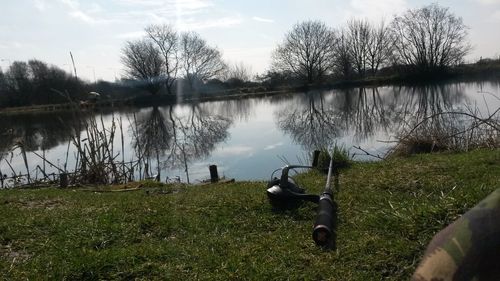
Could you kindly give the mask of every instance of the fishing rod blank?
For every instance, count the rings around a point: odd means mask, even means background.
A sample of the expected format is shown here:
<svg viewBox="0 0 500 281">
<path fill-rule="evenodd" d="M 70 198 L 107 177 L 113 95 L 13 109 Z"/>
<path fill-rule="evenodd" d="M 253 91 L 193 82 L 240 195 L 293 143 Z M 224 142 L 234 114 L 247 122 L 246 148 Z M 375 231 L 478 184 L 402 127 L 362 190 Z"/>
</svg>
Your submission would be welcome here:
<svg viewBox="0 0 500 281">
<path fill-rule="evenodd" d="M 325 189 L 320 196 L 318 204 L 318 212 L 312 235 L 314 240 L 317 245 L 322 246 L 326 246 L 331 245 L 333 249 L 336 246 L 334 245 L 336 236 L 335 230 L 337 205 L 334 201 L 333 194 L 331 187 L 331 180 L 333 161 L 333 156 L 330 160 L 328 174 Z"/>
</svg>

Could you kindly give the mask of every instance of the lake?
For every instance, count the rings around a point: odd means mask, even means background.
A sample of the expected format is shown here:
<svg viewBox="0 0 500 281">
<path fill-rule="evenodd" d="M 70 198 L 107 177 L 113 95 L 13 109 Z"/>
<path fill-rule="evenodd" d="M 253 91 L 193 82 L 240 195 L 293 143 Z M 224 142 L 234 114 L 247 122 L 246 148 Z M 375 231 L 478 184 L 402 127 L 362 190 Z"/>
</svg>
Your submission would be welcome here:
<svg viewBox="0 0 500 281">
<path fill-rule="evenodd" d="M 93 121 L 98 128 L 104 126 L 109 134 L 114 130 L 113 153 L 119 161 L 134 161 L 141 157 L 148 163 L 148 175 L 156 174 L 159 162 L 161 179 L 180 177 L 183 183 L 188 179 L 192 184 L 209 177 L 208 165 L 217 164 L 220 175 L 239 180 L 267 180 L 274 170 L 288 163 L 309 164 L 312 150 L 329 146 L 335 143 L 348 149 L 356 160 L 377 160 L 355 147 L 359 147 L 371 154 L 382 156 L 395 145 L 394 140 L 412 125 L 428 116 L 442 112 L 472 112 L 479 116 L 486 117 L 500 106 L 500 81 L 483 81 L 479 82 L 457 82 L 420 86 L 392 86 L 309 92 L 261 98 L 233 100 L 144 108 L 130 108 L 107 112 L 87 112 L 77 115 L 73 112 L 7 115 L 0 115 L 0 151 L 2 155 L 0 171 L 9 176 L 14 172 L 26 175 L 26 167 L 21 149 L 13 144 L 21 142 L 26 150 L 26 161 L 32 177 L 40 177 L 42 166 L 48 173 L 57 171 L 51 164 L 63 170 L 73 171 L 78 157 L 71 136 L 79 136 L 84 142 L 87 137 L 80 120 Z M 144 170 L 134 172 L 137 179 L 144 176 Z"/>
</svg>

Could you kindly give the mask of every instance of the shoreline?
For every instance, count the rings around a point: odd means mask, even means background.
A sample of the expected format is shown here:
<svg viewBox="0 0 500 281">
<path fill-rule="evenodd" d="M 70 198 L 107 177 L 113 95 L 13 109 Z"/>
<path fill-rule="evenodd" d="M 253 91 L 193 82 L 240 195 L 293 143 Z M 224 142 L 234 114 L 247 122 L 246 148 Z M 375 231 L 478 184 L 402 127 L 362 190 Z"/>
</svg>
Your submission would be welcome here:
<svg viewBox="0 0 500 281">
<path fill-rule="evenodd" d="M 179 101 L 177 97 L 161 95 L 153 96 L 142 96 L 121 100 L 109 100 L 94 102 L 81 101 L 80 103 L 73 103 L 38 105 L 4 108 L 0 109 L 0 115 L 11 114 L 38 113 L 68 111 L 73 110 L 77 107 L 82 110 L 89 110 L 143 106 L 166 105 L 201 102 L 241 99 L 266 97 L 291 94 L 313 90 L 326 90 L 345 89 L 365 87 L 405 86 L 422 85 L 429 85 L 437 83 L 485 81 L 491 81 L 500 80 L 500 70 L 493 71 L 489 68 L 487 72 L 481 71 L 452 72 L 446 75 L 429 79 L 424 79 L 413 76 L 389 76 L 369 77 L 361 79 L 346 80 L 320 84 L 271 87 L 259 86 L 247 88 L 238 88 L 199 94 L 189 96 Z"/>
</svg>

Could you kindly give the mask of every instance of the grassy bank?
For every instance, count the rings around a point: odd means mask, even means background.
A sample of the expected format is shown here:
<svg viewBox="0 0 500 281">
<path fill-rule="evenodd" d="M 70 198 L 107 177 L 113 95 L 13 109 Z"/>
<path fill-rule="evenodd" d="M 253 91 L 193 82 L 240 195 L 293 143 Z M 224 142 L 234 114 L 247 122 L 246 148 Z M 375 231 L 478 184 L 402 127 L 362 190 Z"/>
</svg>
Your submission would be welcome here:
<svg viewBox="0 0 500 281">
<path fill-rule="evenodd" d="M 376 163 L 357 163 L 340 176 L 341 189 L 337 196 L 339 208 L 338 250 L 329 252 L 317 248 L 311 240 L 311 230 L 315 214 L 315 205 L 307 203 L 295 212 L 273 213 L 267 201 L 264 183 L 251 182 L 192 187 L 163 187 L 154 189 L 125 192 L 96 192 L 50 189 L 0 191 L 0 279 L 14 280 L 35 279 L 61 280 L 134 279 L 191 280 L 196 279 L 227 280 L 325 280 L 405 280 L 412 274 L 426 245 L 435 232 L 455 219 L 495 189 L 500 187 L 500 151 L 483 150 L 462 154 L 419 155 L 406 158 L 398 158 Z M 298 181 L 312 193 L 319 192 L 324 184 L 324 176 L 314 173 L 299 176 Z"/>
</svg>

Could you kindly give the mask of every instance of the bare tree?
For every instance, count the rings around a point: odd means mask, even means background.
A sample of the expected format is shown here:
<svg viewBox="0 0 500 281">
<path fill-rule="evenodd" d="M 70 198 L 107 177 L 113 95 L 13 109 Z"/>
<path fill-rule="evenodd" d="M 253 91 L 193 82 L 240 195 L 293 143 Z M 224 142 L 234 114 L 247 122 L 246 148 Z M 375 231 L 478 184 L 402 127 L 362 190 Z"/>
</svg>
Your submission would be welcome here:
<svg viewBox="0 0 500 281">
<path fill-rule="evenodd" d="M 84 82 L 78 79 L 75 79 L 68 73 L 54 65 L 50 65 L 40 60 L 33 59 L 26 62 L 18 61 L 14 61 L 3 75 L 3 85 L 0 80 L 0 91 L 2 96 L 2 101 L 0 106 L 22 106 L 40 104 L 45 104 L 68 103 L 68 96 L 59 95 L 54 93 L 53 89 L 63 89 L 69 93 L 69 96 L 72 100 L 81 99 L 84 88 Z"/>
<path fill-rule="evenodd" d="M 49 77 L 51 73 L 49 66 L 44 62 L 39 60 L 33 59 L 28 61 L 29 70 L 29 74 L 31 81 L 33 85 L 33 93 L 31 97 L 32 102 L 39 103 L 45 103 L 49 104 L 51 102 L 50 98 L 51 88 L 55 86 L 51 84 L 55 81 L 50 81 Z"/>
<path fill-rule="evenodd" d="M 338 40 L 335 47 L 336 63 L 336 69 L 337 73 L 344 78 L 349 78 L 354 71 L 358 76 L 363 77 L 369 74 L 374 75 L 382 65 L 386 64 L 391 57 L 392 53 L 392 42 L 391 33 L 387 25 L 382 20 L 377 27 L 366 20 L 353 19 L 347 22 L 347 26 L 339 32 Z"/>
<path fill-rule="evenodd" d="M 370 38 L 370 42 L 368 50 L 368 62 L 370 69 L 372 75 L 376 74 L 379 68 L 387 64 L 391 58 L 393 53 L 393 48 L 394 40 L 390 29 L 388 25 L 382 20 L 378 26 L 373 26 L 370 28 L 371 32 Z"/>
<path fill-rule="evenodd" d="M 391 25 L 392 29 L 395 34 L 395 50 L 401 63 L 413 67 L 420 72 L 427 73 L 437 71 L 442 71 L 450 66 L 455 65 L 463 61 L 464 56 L 472 49 L 467 40 L 467 28 L 464 24 L 462 18 L 456 16 L 450 12 L 448 8 L 442 7 L 437 4 L 432 4 L 419 9 L 411 9 L 402 15 L 395 17 Z"/>
<path fill-rule="evenodd" d="M 301 23 L 297 23 L 293 28 L 286 36 L 282 44 L 278 45 L 273 54 L 273 65 L 276 70 L 284 72 L 291 72 L 299 78 L 304 80 L 308 83 L 312 83 L 320 81 L 324 76 L 333 70 L 334 62 L 334 47 L 336 43 L 336 37 L 333 31 L 324 23 L 320 21 L 306 21 Z"/>
<path fill-rule="evenodd" d="M 33 59 L 28 61 L 28 64 L 30 72 L 31 79 L 32 79 L 36 82 L 46 80 L 49 73 L 49 67 L 46 63 L 39 60 Z"/>
<path fill-rule="evenodd" d="M 0 67 L 0 108 L 6 106 L 7 94 L 8 94 L 7 87 L 7 83 L 5 75 Z M 0 161 L 1 159 L 1 149 L 0 151 Z"/>
<path fill-rule="evenodd" d="M 191 90 L 196 89 L 199 84 L 223 74 L 226 68 L 221 52 L 216 48 L 209 46 L 205 40 L 201 38 L 199 34 L 192 32 L 188 32 L 181 35 L 170 25 L 151 25 L 145 28 L 146 36 L 141 40 L 131 42 L 127 42 L 123 50 L 122 62 L 125 66 L 129 78 L 136 80 L 141 80 L 148 90 L 153 93 L 157 93 L 163 84 L 164 84 L 168 94 L 174 94 L 175 90 L 176 80 L 183 75 L 188 82 Z"/>
<path fill-rule="evenodd" d="M 4 91 L 4 87 L 6 86 L 5 76 L 2 69 L 1 68 L 0 66 L 0 93 L 3 89 Z"/>
<path fill-rule="evenodd" d="M 143 40 L 138 40 L 134 41 L 128 41 L 122 51 L 122 62 L 125 66 L 128 78 L 139 80 L 139 86 L 144 88 L 152 94 L 156 94 L 161 87 L 161 79 L 163 60 L 159 50 L 155 47 L 151 41 Z"/>
<path fill-rule="evenodd" d="M 28 82 L 30 78 L 30 72 L 28 64 L 26 62 L 18 61 L 14 61 L 10 66 L 8 71 L 7 74 L 7 80 L 11 83 L 9 83 L 11 88 L 14 88 L 18 90 L 25 90 L 22 86 L 26 86 L 29 84 Z"/>
<path fill-rule="evenodd" d="M 226 68 L 226 66 L 222 59 L 222 53 L 216 48 L 210 47 L 205 40 L 201 38 L 199 34 L 193 32 L 183 33 L 181 40 L 181 47 L 183 66 L 185 72 L 185 76 L 189 83 L 192 89 L 194 89 L 198 83 L 214 78 L 222 74 Z"/>
<path fill-rule="evenodd" d="M 30 72 L 28 64 L 26 62 L 18 61 L 14 61 L 10 66 L 6 74 L 7 88 L 10 93 L 11 93 L 12 99 L 16 101 L 11 103 L 11 106 L 31 105 L 30 96 L 31 91 L 32 93 L 32 85 L 30 82 Z"/>
<path fill-rule="evenodd" d="M 235 63 L 228 66 L 227 69 L 224 80 L 229 80 L 233 79 L 238 80 L 243 82 L 250 81 L 252 77 L 252 71 L 251 66 L 247 65 L 242 62 L 238 62 L 240 63 Z"/>
<path fill-rule="evenodd" d="M 353 71 L 353 63 L 351 58 L 349 49 L 350 49 L 349 41 L 346 34 L 345 30 L 340 30 L 338 37 L 337 42 L 334 47 L 335 58 L 334 61 L 334 68 L 335 66 L 334 72 L 338 75 L 344 79 L 350 78 Z"/>
<path fill-rule="evenodd" d="M 163 66 L 162 73 L 165 80 L 165 84 L 168 94 L 173 94 L 173 86 L 175 81 L 177 77 L 177 73 L 179 68 L 178 45 L 179 38 L 177 33 L 171 25 L 152 25 L 148 26 L 145 30 L 147 34 L 147 38 L 152 41 L 159 51 L 163 59 Z"/>
<path fill-rule="evenodd" d="M 370 24 L 365 20 L 351 19 L 347 24 L 347 30 L 346 30 L 348 38 L 349 52 L 355 69 L 359 76 L 364 77 L 365 75 L 369 59 L 369 52 L 372 34 Z"/>
</svg>

